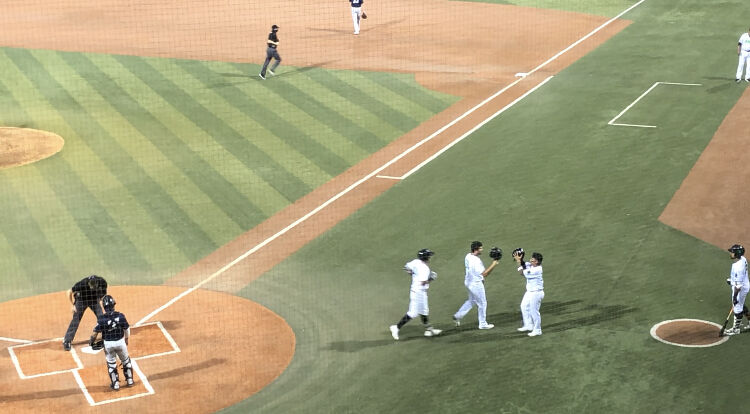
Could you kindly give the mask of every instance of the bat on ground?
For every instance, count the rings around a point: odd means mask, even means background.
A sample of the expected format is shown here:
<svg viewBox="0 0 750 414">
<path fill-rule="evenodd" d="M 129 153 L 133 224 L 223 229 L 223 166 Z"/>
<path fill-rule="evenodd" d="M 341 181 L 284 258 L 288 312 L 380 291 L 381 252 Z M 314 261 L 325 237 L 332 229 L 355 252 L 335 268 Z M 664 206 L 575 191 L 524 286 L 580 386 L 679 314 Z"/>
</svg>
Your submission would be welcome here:
<svg viewBox="0 0 750 414">
<path fill-rule="evenodd" d="M 729 321 L 731 316 L 732 316 L 734 307 L 732 307 L 729 312 L 725 321 L 719 332 L 719 336 L 721 337 L 723 336 L 727 325 Z"/>
</svg>

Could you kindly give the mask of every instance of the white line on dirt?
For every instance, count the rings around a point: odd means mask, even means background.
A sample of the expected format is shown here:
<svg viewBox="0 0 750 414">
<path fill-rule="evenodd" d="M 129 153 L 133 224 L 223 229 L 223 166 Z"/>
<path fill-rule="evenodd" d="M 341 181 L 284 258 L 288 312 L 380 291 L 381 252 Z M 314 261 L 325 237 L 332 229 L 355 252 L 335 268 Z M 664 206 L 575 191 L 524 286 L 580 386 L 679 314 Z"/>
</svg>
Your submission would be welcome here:
<svg viewBox="0 0 750 414">
<path fill-rule="evenodd" d="M 486 104 L 531 75 L 601 30 L 647 0 L 641 0 L 636 3 L 590 32 L 527 73 L 527 76 L 521 77 L 484 100 L 435 132 L 415 144 L 365 176 L 358 180 L 275 234 L 269 237 L 241 255 L 192 287 L 184 291 L 137 322 L 134 326 L 139 326 L 147 321 L 182 298 L 205 285 L 238 263 L 305 221 L 354 189 L 421 146 Z"/>
</svg>

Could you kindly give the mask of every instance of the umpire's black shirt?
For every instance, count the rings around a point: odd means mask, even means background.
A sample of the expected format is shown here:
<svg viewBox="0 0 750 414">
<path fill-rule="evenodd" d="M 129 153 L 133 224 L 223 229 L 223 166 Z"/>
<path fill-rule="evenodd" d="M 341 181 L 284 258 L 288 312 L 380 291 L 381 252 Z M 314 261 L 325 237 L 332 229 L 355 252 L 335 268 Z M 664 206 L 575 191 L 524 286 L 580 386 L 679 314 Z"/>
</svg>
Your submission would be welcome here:
<svg viewBox="0 0 750 414">
<path fill-rule="evenodd" d="M 277 45 L 270 42 L 274 42 L 278 43 L 279 41 L 277 34 L 275 31 L 273 31 L 269 33 L 268 38 L 268 47 L 275 48 L 277 48 Z"/>
<path fill-rule="evenodd" d="M 90 277 L 85 278 L 75 284 L 72 288 L 73 293 L 76 300 L 86 304 L 96 304 L 107 292 L 107 283 L 104 278 L 97 276 L 93 276 L 97 283 L 96 287 L 93 290 L 89 288 L 89 284 Z"/>
</svg>

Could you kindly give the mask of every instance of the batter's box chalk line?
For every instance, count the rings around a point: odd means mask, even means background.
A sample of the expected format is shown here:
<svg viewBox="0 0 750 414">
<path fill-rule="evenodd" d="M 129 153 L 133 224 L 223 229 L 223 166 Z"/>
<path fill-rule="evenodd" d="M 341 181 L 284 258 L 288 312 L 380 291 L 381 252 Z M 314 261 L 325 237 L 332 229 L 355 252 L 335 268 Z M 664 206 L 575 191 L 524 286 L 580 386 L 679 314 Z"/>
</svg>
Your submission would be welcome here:
<svg viewBox="0 0 750 414">
<path fill-rule="evenodd" d="M 630 124 L 622 123 L 616 123 L 615 121 L 623 115 L 630 109 L 638 102 L 650 92 L 659 85 L 665 85 L 688 86 L 702 86 L 702 84 L 687 83 L 665 82 L 656 82 L 642 94 L 634 101 L 624 109 L 616 116 L 608 122 L 608 125 L 617 126 L 637 127 L 644 128 L 657 128 L 657 126 L 653 125 Z"/>
</svg>

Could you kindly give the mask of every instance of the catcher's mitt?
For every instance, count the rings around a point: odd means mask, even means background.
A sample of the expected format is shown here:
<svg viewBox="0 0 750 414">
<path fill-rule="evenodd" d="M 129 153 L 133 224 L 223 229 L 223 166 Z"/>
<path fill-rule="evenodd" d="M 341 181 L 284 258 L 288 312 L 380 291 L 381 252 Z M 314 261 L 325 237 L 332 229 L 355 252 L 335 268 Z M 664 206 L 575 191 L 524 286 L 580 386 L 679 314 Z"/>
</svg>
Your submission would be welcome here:
<svg viewBox="0 0 750 414">
<path fill-rule="evenodd" d="M 503 250 L 498 247 L 492 247 L 489 253 L 489 256 L 494 260 L 498 260 L 498 261 L 502 258 L 503 252 L 501 251 Z"/>
<path fill-rule="evenodd" d="M 361 13 L 361 18 L 363 19 L 367 19 L 367 14 L 364 12 Z"/>
<path fill-rule="evenodd" d="M 89 342 L 90 347 L 91 345 L 92 350 L 98 350 L 103 349 L 104 345 L 103 343 L 103 339 L 98 340 L 95 343 L 92 337 Z"/>
</svg>

